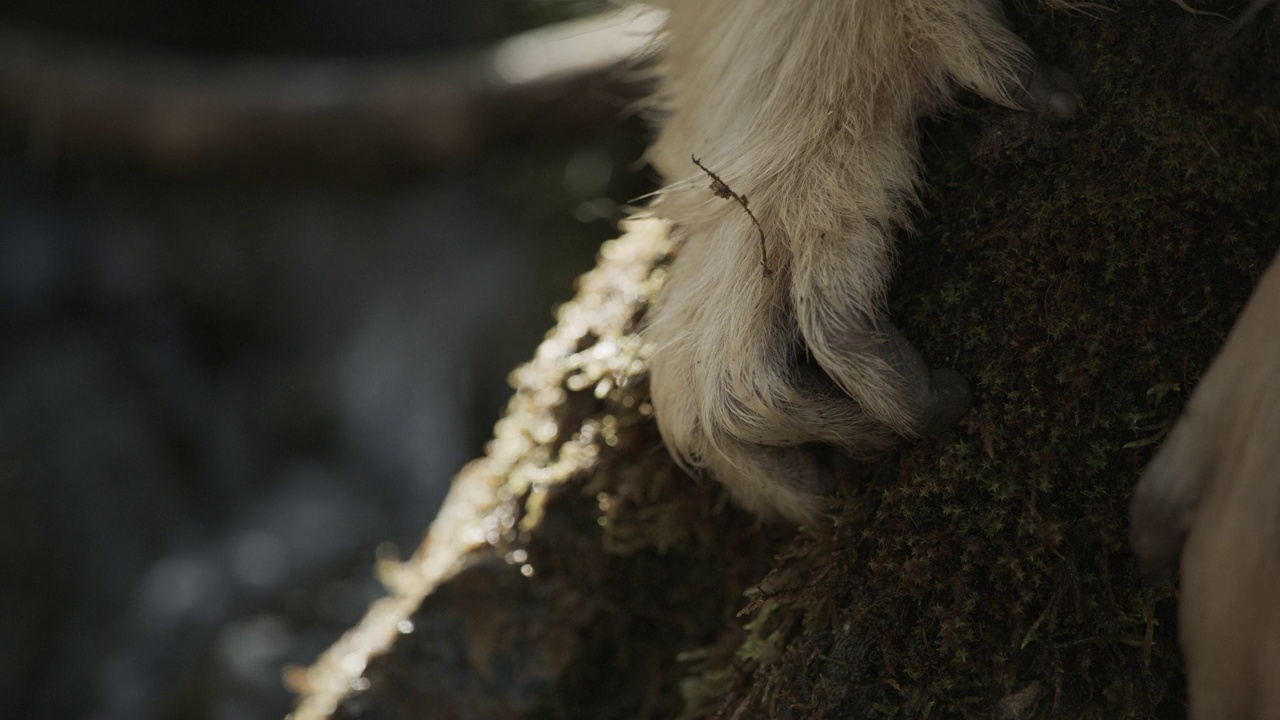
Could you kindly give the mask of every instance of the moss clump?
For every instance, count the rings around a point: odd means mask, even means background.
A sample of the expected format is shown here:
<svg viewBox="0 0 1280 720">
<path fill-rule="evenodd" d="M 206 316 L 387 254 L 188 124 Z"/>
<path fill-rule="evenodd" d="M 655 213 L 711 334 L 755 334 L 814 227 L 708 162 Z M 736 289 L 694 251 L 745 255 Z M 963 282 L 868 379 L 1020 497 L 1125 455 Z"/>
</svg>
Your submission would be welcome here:
<svg viewBox="0 0 1280 720">
<path fill-rule="evenodd" d="M 687 479 L 666 457 L 648 412 L 636 323 L 663 274 L 662 231 L 645 223 L 608 246 L 532 362 L 513 375 L 518 392 L 485 457 L 462 473 L 419 555 L 387 574 L 394 594 L 296 683 L 310 689 L 297 717 L 666 718 L 681 711 L 688 718 L 1178 718 L 1182 693 L 1170 587 L 1143 583 L 1125 542 L 1127 500 L 1138 475 L 1280 242 L 1280 115 L 1264 67 L 1280 68 L 1280 23 L 1260 20 L 1224 46 L 1225 23 L 1184 13 L 1167 0 L 1119 3 L 1096 16 L 1020 16 L 1021 32 L 1045 57 L 1077 74 L 1089 103 L 1084 117 L 1067 126 L 980 105 L 927 129 L 926 175 L 931 188 L 917 234 L 905 239 L 894 315 L 934 364 L 954 366 L 975 383 L 976 406 L 955 433 L 913 445 L 842 485 L 828 527 L 812 531 L 766 528 L 726 505 L 719 487 Z"/>
<path fill-rule="evenodd" d="M 1225 45 L 1224 23 L 1183 13 L 1172 2 L 1120 3 L 1095 17 L 1021 18 L 1029 41 L 1079 78 L 1089 106 L 1070 126 L 982 107 L 927 128 L 926 175 L 932 189 L 917 234 L 905 241 L 895 316 L 934 364 L 954 367 L 975 381 L 976 407 L 955 434 L 904 450 L 886 479 L 844 499 L 831 532 L 800 537 L 751 601 L 756 615 L 736 656 L 740 668 L 767 647 L 778 659 L 754 667 L 747 683 L 707 669 L 701 692 L 746 717 L 1149 717 L 1182 712 L 1172 587 L 1144 584 L 1127 549 L 1127 501 L 1137 477 L 1280 243 L 1280 112 L 1238 72 L 1240 53 L 1276 67 L 1276 22 L 1267 20 Z"/>
</svg>

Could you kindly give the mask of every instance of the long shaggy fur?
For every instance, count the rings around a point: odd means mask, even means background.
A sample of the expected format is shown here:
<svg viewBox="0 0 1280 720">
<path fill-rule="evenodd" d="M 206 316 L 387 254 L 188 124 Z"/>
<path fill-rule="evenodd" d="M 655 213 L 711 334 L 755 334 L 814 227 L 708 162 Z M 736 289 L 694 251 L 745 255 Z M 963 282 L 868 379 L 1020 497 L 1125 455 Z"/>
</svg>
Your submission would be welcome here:
<svg viewBox="0 0 1280 720">
<path fill-rule="evenodd" d="M 1024 44 L 1005 27 L 996 0 L 659 0 L 668 13 L 657 107 L 665 119 L 648 157 L 667 183 L 653 209 L 675 223 L 682 244 L 646 332 L 655 346 L 651 382 L 657 418 L 668 448 L 685 465 L 705 469 L 729 487 L 737 502 L 762 516 L 812 523 L 821 511 L 825 475 L 809 445 L 829 443 L 857 456 L 880 450 L 901 435 L 916 436 L 955 421 L 968 403 L 963 383 L 951 374 L 932 372 L 885 316 L 885 297 L 894 267 L 893 234 L 907 225 L 919 182 L 917 121 L 945 107 L 959 87 L 1009 107 L 1050 107 L 1062 101 Z M 693 156 L 721 178 L 745 203 L 717 198 Z"/>
</svg>

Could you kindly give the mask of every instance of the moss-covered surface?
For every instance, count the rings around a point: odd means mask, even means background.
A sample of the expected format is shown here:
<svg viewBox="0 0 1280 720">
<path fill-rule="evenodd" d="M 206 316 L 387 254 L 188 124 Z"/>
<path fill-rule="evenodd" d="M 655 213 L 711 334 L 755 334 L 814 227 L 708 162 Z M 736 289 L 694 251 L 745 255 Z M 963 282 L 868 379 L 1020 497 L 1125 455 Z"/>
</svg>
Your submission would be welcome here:
<svg viewBox="0 0 1280 720">
<path fill-rule="evenodd" d="M 517 373 L 517 397 L 486 458 L 464 473 L 419 556 L 391 575 L 398 604 L 378 625 L 386 651 L 351 640 L 297 683 L 339 695 L 352 686 L 335 717 L 661 718 L 674 716 L 740 718 L 1175 718 L 1183 715 L 1172 585 L 1144 583 L 1126 546 L 1126 501 L 1137 477 L 1280 242 L 1280 119 L 1275 88 L 1280 70 L 1280 21 L 1267 14 L 1224 45 L 1226 23 L 1152 0 L 1083 15 L 1019 16 L 1020 30 L 1045 57 L 1078 76 L 1089 107 L 1080 119 L 1066 126 L 979 105 L 926 129 L 926 173 L 931 189 L 915 235 L 904 239 L 895 317 L 935 364 L 953 366 L 975 382 L 976 407 L 954 433 L 906 447 L 876 470 L 845 483 L 828 528 L 805 532 L 763 527 L 726 505 L 717 486 L 691 481 L 670 464 L 646 410 L 642 350 L 632 335 L 646 296 L 660 282 L 663 250 L 651 227 L 608 252 L 533 362 Z"/>
<path fill-rule="evenodd" d="M 679 684 L 689 671 L 676 655 L 712 644 L 724 632 L 735 647 L 734 614 L 741 608 L 743 592 L 770 570 L 770 547 L 795 534 L 788 528 L 764 529 L 725 503 L 718 485 L 694 482 L 676 468 L 661 446 L 647 402 L 644 347 L 635 333 L 647 300 L 660 284 L 669 246 L 664 222 L 649 220 L 630 223 L 627 235 L 604 246 L 598 267 L 579 280 L 577 297 L 559 309 L 558 322 L 532 360 L 512 374 L 516 393 L 484 456 L 460 473 L 424 544 L 407 564 L 388 562 L 379 570 L 391 593 L 309 669 L 290 672 L 290 683 L 303 694 L 294 718 L 661 718 L 675 716 L 682 706 Z"/>
<path fill-rule="evenodd" d="M 896 316 L 935 364 L 952 365 L 975 382 L 976 406 L 957 433 L 904 451 L 889 480 L 841 505 L 833 532 L 799 538 L 752 604 L 768 617 L 739 654 L 739 664 L 762 652 L 782 655 L 723 697 L 723 683 L 711 692 L 725 708 L 750 707 L 749 717 L 993 717 L 996 708 L 1012 717 L 1176 717 L 1182 712 L 1171 586 L 1151 587 L 1139 578 L 1126 544 L 1128 496 L 1137 476 L 1280 243 L 1280 115 L 1264 94 L 1275 90 L 1238 70 L 1280 66 L 1274 18 L 1247 28 L 1231 46 L 1222 46 L 1225 23 L 1185 14 L 1170 2 L 1128 3 L 1092 18 L 1062 17 L 1027 22 L 1027 38 L 1079 78 L 1089 107 L 1068 127 L 985 109 L 930 127 L 925 169 L 932 189 L 918 235 L 905 241 Z M 789 626 L 784 646 L 770 638 L 766 634 Z"/>
</svg>

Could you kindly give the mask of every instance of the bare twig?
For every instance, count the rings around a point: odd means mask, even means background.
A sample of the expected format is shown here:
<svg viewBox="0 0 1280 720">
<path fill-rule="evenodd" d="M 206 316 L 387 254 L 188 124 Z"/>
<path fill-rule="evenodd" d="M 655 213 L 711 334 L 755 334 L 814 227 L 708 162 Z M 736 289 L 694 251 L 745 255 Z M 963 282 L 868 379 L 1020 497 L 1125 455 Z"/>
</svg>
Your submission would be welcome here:
<svg viewBox="0 0 1280 720">
<path fill-rule="evenodd" d="M 1257 16 L 1259 12 L 1268 5 L 1272 4 L 1276 0 L 1254 0 L 1246 8 L 1232 25 L 1228 32 L 1228 36 L 1234 36 Z"/>
<path fill-rule="evenodd" d="M 766 278 L 771 277 L 771 271 L 768 265 L 766 237 L 761 224 L 750 208 L 747 197 L 739 194 L 734 191 L 714 172 L 708 168 L 695 156 L 691 156 L 692 162 L 712 179 L 710 189 L 718 198 L 735 200 L 748 215 L 754 224 L 759 234 L 762 270 Z"/>
</svg>

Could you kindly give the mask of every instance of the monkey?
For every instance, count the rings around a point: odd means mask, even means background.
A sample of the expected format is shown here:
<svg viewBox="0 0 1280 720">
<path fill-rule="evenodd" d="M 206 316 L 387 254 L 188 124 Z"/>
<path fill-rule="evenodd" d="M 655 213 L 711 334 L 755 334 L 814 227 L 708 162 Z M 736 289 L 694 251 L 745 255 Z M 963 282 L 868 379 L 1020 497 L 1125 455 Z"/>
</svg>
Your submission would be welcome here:
<svg viewBox="0 0 1280 720">
<path fill-rule="evenodd" d="M 1190 719 L 1280 719 L 1280 523 L 1280 261 L 1273 260 L 1219 352 L 1196 387 L 1168 437 L 1139 479 L 1130 506 L 1130 543 L 1150 573 L 1166 573 L 1180 564 L 1179 633 L 1187 674 Z"/>
<path fill-rule="evenodd" d="M 925 436 L 949 430 L 968 410 L 969 386 L 955 370 L 932 369 L 886 314 L 886 296 L 894 267 L 894 234 L 907 228 L 920 189 L 917 122 L 950 106 L 962 88 L 1003 106 L 1070 120 L 1082 107 L 1078 88 L 1070 75 L 1042 63 L 1006 25 L 998 0 L 655 0 L 667 13 L 653 105 L 662 122 L 646 157 L 665 183 L 650 208 L 673 223 L 678 249 L 643 331 L 651 344 L 650 387 L 659 431 L 677 463 L 720 480 L 737 503 L 762 518 L 813 526 L 821 516 L 831 480 L 815 445 L 834 446 L 849 456 L 867 458 L 901 438 Z"/>
<path fill-rule="evenodd" d="M 665 183 L 651 209 L 672 222 L 680 248 L 647 321 L 653 406 L 664 441 L 679 463 L 723 482 L 736 502 L 762 518 L 816 525 L 831 480 L 813 446 L 826 443 L 858 458 L 876 453 L 899 439 L 944 432 L 968 409 L 969 389 L 958 373 L 931 368 L 887 316 L 885 299 L 893 267 L 893 233 L 907 229 L 919 188 L 917 121 L 946 109 L 962 89 L 1007 107 L 1070 120 L 1082 107 L 1080 92 L 1072 77 L 1041 62 L 1006 26 L 996 0 L 654 0 L 668 12 L 655 106 L 664 120 L 647 157 Z M 1187 669 L 1190 718 L 1280 718 L 1280 492 L 1280 263 L 1275 260 L 1165 443 L 1142 475 L 1131 503 L 1131 545 L 1148 568 L 1182 567 L 1179 634 Z M 1233 27 L 1238 28 L 1272 0 L 1254 0 Z"/>
</svg>

